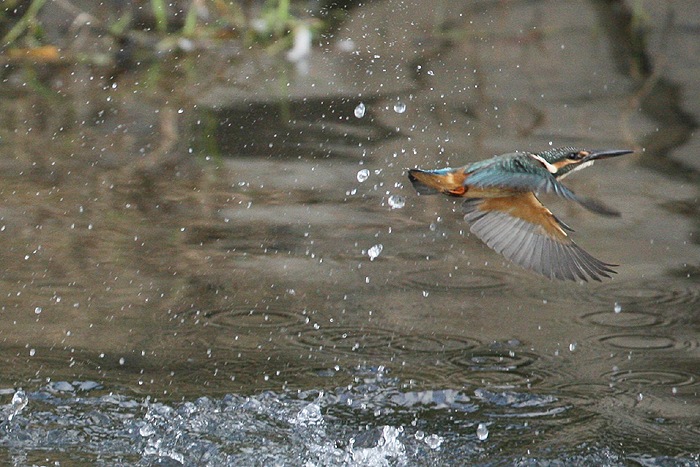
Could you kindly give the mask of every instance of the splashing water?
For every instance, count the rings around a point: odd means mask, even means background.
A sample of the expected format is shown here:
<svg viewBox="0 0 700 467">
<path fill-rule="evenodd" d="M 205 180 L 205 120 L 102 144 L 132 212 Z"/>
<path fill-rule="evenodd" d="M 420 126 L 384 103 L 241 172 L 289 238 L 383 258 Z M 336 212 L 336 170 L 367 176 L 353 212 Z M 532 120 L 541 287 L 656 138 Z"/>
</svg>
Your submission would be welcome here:
<svg viewBox="0 0 700 467">
<path fill-rule="evenodd" d="M 486 440 L 488 437 L 489 433 L 488 429 L 486 425 L 482 423 L 479 423 L 476 432 L 478 439 L 482 441 Z"/>
<path fill-rule="evenodd" d="M 435 434 L 429 435 L 431 436 L 426 437 L 424 441 L 430 448 L 434 450 L 440 447 L 441 444 L 443 443 L 444 439 L 443 437 Z"/>
<path fill-rule="evenodd" d="M 358 182 L 362 183 L 366 181 L 369 177 L 371 172 L 367 169 L 363 169 L 359 171 L 358 171 L 356 176 L 358 181 Z"/>
<path fill-rule="evenodd" d="M 381 244 L 377 244 L 373 246 L 367 251 L 367 253 L 369 257 L 372 261 L 381 254 L 381 253 L 383 249 L 383 245 Z"/>
<path fill-rule="evenodd" d="M 28 398 L 25 392 L 21 388 L 14 393 L 10 406 L 10 412 L 7 417 L 7 421 L 11 421 L 17 415 L 27 406 L 28 402 Z"/>
<path fill-rule="evenodd" d="M 394 209 L 400 209 L 404 207 L 405 205 L 405 199 L 403 196 L 399 195 L 391 195 L 388 199 L 388 203 L 391 208 Z"/>
<path fill-rule="evenodd" d="M 379 438 L 374 446 L 366 447 L 357 447 L 352 449 L 351 453 L 353 465 L 405 465 L 406 461 L 406 449 L 403 443 L 399 439 L 403 431 L 402 427 L 383 426 L 379 434 Z"/>
</svg>

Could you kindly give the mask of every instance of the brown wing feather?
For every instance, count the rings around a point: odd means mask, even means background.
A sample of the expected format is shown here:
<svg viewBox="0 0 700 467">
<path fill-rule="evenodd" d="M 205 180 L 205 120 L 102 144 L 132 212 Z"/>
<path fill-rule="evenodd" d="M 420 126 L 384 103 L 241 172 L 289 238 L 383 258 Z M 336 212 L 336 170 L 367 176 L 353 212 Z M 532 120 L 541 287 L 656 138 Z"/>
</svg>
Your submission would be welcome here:
<svg viewBox="0 0 700 467">
<path fill-rule="evenodd" d="M 485 199 L 480 203 L 479 210 L 484 211 L 499 211 L 541 227 L 543 232 L 553 239 L 561 243 L 571 243 L 571 241 L 563 228 L 551 212 L 537 199 L 532 192 L 514 194 L 511 196 Z"/>
<path fill-rule="evenodd" d="M 565 232 L 564 227 L 548 209 L 542 205 L 533 193 L 521 193 L 510 196 L 495 198 L 473 198 L 464 202 L 465 218 L 471 225 L 470 230 L 490 247 L 510 260 L 525 268 L 551 278 L 571 280 L 585 280 L 589 277 L 598 281 L 603 277 L 608 277 L 615 271 L 609 268 L 613 265 L 602 262 L 591 256 L 572 241 Z"/>
</svg>

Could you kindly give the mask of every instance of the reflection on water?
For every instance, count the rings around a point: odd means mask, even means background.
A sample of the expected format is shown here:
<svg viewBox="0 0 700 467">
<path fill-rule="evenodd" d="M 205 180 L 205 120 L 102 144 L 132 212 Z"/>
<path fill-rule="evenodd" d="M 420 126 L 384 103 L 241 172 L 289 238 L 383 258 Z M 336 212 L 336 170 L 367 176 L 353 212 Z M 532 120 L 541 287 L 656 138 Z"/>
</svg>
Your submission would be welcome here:
<svg viewBox="0 0 700 467">
<path fill-rule="evenodd" d="M 576 17 L 555 2 L 511 2 L 450 9 L 450 23 L 416 12 L 413 5 L 378 2 L 358 9 L 336 33 L 357 41 L 355 54 L 317 51 L 305 76 L 290 75 L 284 63 L 258 70 L 267 93 L 231 85 L 202 90 L 177 73 L 142 89 L 143 69 L 121 75 L 118 86 L 94 90 L 99 122 L 82 126 L 38 97 L 16 96 L 3 102 L 8 115 L 25 115 L 22 132 L 7 115 L 2 121 L 3 174 L 0 178 L 0 236 L 3 242 L 0 319 L 2 421 L 0 447 L 15 464 L 58 462 L 229 464 L 407 465 L 517 463 L 696 465 L 700 421 L 698 358 L 700 287 L 698 279 L 698 189 L 691 159 L 685 181 L 631 157 L 570 178 L 576 193 L 606 199 L 624 213 L 622 219 L 601 219 L 554 199 L 553 210 L 579 228 L 580 244 L 594 255 L 622 264 L 614 279 L 600 284 L 563 284 L 541 279 L 511 265 L 469 235 L 458 204 L 441 198 L 417 198 L 405 178 L 406 167 L 461 164 L 506 151 L 572 144 L 588 147 L 629 147 L 651 134 L 662 140 L 672 130 L 634 110 L 641 79 L 618 73 L 606 38 L 592 33 L 599 17 L 585 6 Z M 678 50 L 668 65 L 691 96 L 698 83 L 683 79 L 698 63 Z M 386 30 L 387 17 L 417 19 Z M 399 42 L 416 63 L 393 55 Z M 686 41 L 688 26 L 671 32 L 677 41 Z M 41 106 L 39 117 L 25 109 Z"/>
</svg>

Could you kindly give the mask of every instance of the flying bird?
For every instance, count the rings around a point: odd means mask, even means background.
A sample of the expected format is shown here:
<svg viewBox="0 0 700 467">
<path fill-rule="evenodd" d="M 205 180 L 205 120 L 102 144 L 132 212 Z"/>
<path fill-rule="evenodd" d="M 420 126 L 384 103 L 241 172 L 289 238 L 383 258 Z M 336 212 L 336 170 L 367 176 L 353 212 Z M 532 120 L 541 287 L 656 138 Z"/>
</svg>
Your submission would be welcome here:
<svg viewBox="0 0 700 467">
<path fill-rule="evenodd" d="M 632 150 L 590 150 L 564 147 L 538 152 L 515 152 L 497 156 L 461 167 L 432 170 L 412 169 L 408 170 L 408 177 L 419 195 L 443 193 L 450 196 L 467 198 L 464 203 L 465 219 L 470 225 L 470 231 L 494 250 L 518 265 L 552 279 L 586 281 L 590 278 L 597 281 L 615 272 L 612 268 L 616 265 L 603 262 L 595 258 L 573 242 L 568 233 L 574 231 L 543 205 L 537 197 L 537 193 L 551 193 L 577 202 L 592 212 L 607 216 L 619 216 L 620 213 L 595 200 L 579 196 L 560 182 L 573 172 L 590 166 L 597 160 L 629 154 Z"/>
</svg>

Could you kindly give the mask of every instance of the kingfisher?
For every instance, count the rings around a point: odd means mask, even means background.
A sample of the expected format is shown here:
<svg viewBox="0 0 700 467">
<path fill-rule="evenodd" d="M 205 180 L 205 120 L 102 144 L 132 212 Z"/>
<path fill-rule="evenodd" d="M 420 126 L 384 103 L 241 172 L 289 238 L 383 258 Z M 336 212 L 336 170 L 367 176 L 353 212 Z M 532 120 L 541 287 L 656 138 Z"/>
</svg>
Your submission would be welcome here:
<svg viewBox="0 0 700 467">
<path fill-rule="evenodd" d="M 562 179 L 574 172 L 592 165 L 595 161 L 632 153 L 632 150 L 592 150 L 569 147 L 561 147 L 539 152 L 515 152 L 497 156 L 457 168 L 444 168 L 435 170 L 409 169 L 408 177 L 419 195 L 443 193 L 449 196 L 466 198 L 463 205 L 466 220 L 470 225 L 470 231 L 494 250 L 518 265 L 552 279 L 579 281 L 591 279 L 598 281 L 603 277 L 610 278 L 616 265 L 600 261 L 573 242 L 569 235 L 573 230 L 542 204 L 536 195 L 543 193 L 552 193 L 565 199 L 574 201 L 591 211 L 604 216 L 620 216 L 619 212 L 596 200 L 578 195 L 561 183 Z"/>
</svg>

